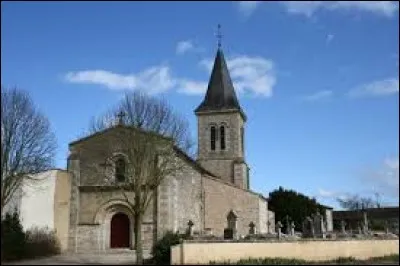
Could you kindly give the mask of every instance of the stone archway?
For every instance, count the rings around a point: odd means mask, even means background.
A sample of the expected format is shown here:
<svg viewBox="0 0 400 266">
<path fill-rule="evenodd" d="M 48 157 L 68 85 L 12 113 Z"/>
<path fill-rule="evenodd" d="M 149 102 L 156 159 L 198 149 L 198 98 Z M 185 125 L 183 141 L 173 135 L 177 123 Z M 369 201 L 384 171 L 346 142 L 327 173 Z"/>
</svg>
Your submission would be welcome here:
<svg viewBox="0 0 400 266">
<path fill-rule="evenodd" d="M 126 214 L 119 212 L 112 216 L 110 226 L 110 248 L 129 248 L 130 246 L 130 220 L 129 218 Z"/>
<path fill-rule="evenodd" d="M 111 200 L 100 206 L 94 218 L 94 222 L 100 225 L 100 230 L 98 235 L 100 242 L 100 249 L 105 250 L 112 248 L 118 248 L 111 244 L 112 235 L 111 235 L 112 229 L 121 227 L 121 224 L 124 229 L 115 229 L 123 231 L 128 234 L 128 240 L 129 245 L 120 248 L 128 248 L 133 249 L 134 245 L 134 234 L 133 230 L 134 226 L 133 212 L 130 208 L 126 202 L 118 200 Z M 114 217 L 118 217 L 117 215 L 121 216 L 114 221 L 115 225 L 112 225 Z M 117 239 L 118 237 L 119 231 L 117 231 Z M 127 220 L 129 225 L 126 225 Z M 123 215 L 126 218 L 122 218 Z M 126 243 L 126 240 L 123 241 Z"/>
</svg>

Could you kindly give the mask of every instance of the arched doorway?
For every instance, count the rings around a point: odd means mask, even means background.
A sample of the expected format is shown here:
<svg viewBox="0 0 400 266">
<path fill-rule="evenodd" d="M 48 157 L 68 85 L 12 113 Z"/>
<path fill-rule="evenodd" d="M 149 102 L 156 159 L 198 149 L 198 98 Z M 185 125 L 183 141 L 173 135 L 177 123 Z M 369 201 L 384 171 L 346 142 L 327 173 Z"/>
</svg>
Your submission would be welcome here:
<svg viewBox="0 0 400 266">
<path fill-rule="evenodd" d="M 130 246 L 130 222 L 129 218 L 126 214 L 122 213 L 116 213 L 112 218 L 111 220 L 110 245 L 111 248 L 129 248 Z"/>
</svg>

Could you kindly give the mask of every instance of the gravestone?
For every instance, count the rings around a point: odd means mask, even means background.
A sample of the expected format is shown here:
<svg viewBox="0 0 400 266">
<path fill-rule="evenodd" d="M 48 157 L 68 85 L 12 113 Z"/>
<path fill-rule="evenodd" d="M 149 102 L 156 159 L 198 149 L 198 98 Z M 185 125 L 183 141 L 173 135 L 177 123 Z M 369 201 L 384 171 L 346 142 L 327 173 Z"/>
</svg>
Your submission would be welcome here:
<svg viewBox="0 0 400 266">
<path fill-rule="evenodd" d="M 276 223 L 277 233 L 278 239 L 281 239 L 282 235 L 281 229 L 283 226 L 281 222 L 279 220 L 277 224 Z"/>
<path fill-rule="evenodd" d="M 286 231 L 284 232 L 288 235 L 290 235 L 290 228 L 289 217 L 287 214 L 285 217 L 286 227 Z"/>
<path fill-rule="evenodd" d="M 388 235 L 390 233 L 389 229 L 389 225 L 388 221 L 385 221 L 385 233 Z"/>
<path fill-rule="evenodd" d="M 230 240 L 234 239 L 234 230 L 231 228 L 225 228 L 224 231 L 224 239 L 228 239 Z"/>
<path fill-rule="evenodd" d="M 187 232 L 186 232 L 188 236 L 193 236 L 193 226 L 194 224 L 190 219 L 188 223 L 187 226 L 188 224 Z"/>
<path fill-rule="evenodd" d="M 314 217 L 314 221 L 315 235 L 319 237 L 326 238 L 326 231 L 325 227 L 324 218 L 320 213 L 318 210 L 316 214 Z"/>
<path fill-rule="evenodd" d="M 293 221 L 292 221 L 290 225 L 290 234 L 291 236 L 295 236 L 295 225 Z"/>
<path fill-rule="evenodd" d="M 255 224 L 252 222 L 250 222 L 249 227 L 249 233 L 250 235 L 254 235 L 256 232 L 255 228 Z"/>
<path fill-rule="evenodd" d="M 302 225 L 303 233 L 303 237 L 314 237 L 314 229 L 313 220 L 312 218 L 308 216 L 303 222 Z"/>
<path fill-rule="evenodd" d="M 364 234 L 368 234 L 369 229 L 368 226 L 368 219 L 366 211 L 364 211 L 363 214 L 363 227 L 362 229 Z"/>
<path fill-rule="evenodd" d="M 224 231 L 224 238 L 227 239 L 236 239 L 237 229 L 237 217 L 236 213 L 232 210 L 228 213 L 227 218 L 228 229 L 227 227 Z"/>
<path fill-rule="evenodd" d="M 359 222 L 358 227 L 358 234 L 361 234 L 359 235 L 363 234 L 362 226 Z"/>
<path fill-rule="evenodd" d="M 341 230 L 342 234 L 346 234 L 346 232 L 345 228 L 346 224 L 344 220 L 341 220 Z"/>
</svg>

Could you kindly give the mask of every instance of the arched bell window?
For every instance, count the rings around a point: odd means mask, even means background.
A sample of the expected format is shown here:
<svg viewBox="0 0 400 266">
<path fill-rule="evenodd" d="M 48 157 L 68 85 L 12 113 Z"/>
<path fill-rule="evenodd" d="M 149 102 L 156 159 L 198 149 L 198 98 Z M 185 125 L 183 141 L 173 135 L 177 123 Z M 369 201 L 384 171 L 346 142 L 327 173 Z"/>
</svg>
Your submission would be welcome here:
<svg viewBox="0 0 400 266">
<path fill-rule="evenodd" d="M 220 129 L 220 146 L 221 150 L 225 150 L 226 145 L 225 140 L 225 126 L 221 126 Z"/>
<path fill-rule="evenodd" d="M 211 150 L 215 150 L 216 146 L 216 128 L 215 126 L 211 126 L 210 131 L 210 138 Z"/>
<path fill-rule="evenodd" d="M 125 177 L 126 165 L 125 160 L 122 158 L 118 158 L 115 163 L 115 178 L 117 182 L 123 182 L 125 181 Z"/>
</svg>

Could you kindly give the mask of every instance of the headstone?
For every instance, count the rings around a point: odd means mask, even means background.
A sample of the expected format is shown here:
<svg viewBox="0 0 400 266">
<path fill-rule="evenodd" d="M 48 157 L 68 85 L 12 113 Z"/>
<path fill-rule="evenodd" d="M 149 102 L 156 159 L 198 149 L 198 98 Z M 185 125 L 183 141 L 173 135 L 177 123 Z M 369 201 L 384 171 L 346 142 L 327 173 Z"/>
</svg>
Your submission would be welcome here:
<svg viewBox="0 0 400 266">
<path fill-rule="evenodd" d="M 283 226 L 281 222 L 279 220 L 277 224 L 276 223 L 277 233 L 278 239 L 281 239 L 282 235 L 281 229 Z"/>
<path fill-rule="evenodd" d="M 225 228 L 224 231 L 224 239 L 230 239 L 230 240 L 234 238 L 234 230 L 230 228 Z"/>
<path fill-rule="evenodd" d="M 302 225 L 303 233 L 303 237 L 313 237 L 314 235 L 313 223 L 313 219 L 312 218 L 308 216 L 303 222 Z"/>
<path fill-rule="evenodd" d="M 286 222 L 286 232 L 285 232 L 288 236 L 290 233 L 290 228 L 289 217 L 287 214 L 285 218 Z"/>
<path fill-rule="evenodd" d="M 364 211 L 363 214 L 363 232 L 364 234 L 368 234 L 369 229 L 368 226 L 368 219 L 366 211 Z"/>
<path fill-rule="evenodd" d="M 290 225 L 290 234 L 291 236 L 295 236 L 295 225 L 293 221 L 292 221 Z"/>
<path fill-rule="evenodd" d="M 361 234 L 359 235 L 363 234 L 363 232 L 361 224 L 358 224 L 358 234 Z"/>
<path fill-rule="evenodd" d="M 318 211 L 316 215 L 315 221 L 316 223 L 315 227 L 316 229 L 316 235 L 323 238 L 326 238 L 326 230 L 324 221 L 324 217 L 321 215 L 319 211 Z"/>
<path fill-rule="evenodd" d="M 252 222 L 250 222 L 249 227 L 249 233 L 250 235 L 254 235 L 256 233 L 255 228 L 255 224 Z"/>
<path fill-rule="evenodd" d="M 388 235 L 390 233 L 389 229 L 389 225 L 388 221 L 385 221 L 385 233 Z"/>
<path fill-rule="evenodd" d="M 193 236 L 193 226 L 194 224 L 190 219 L 187 225 L 188 225 L 187 231 L 187 235 L 189 236 Z"/>
<path fill-rule="evenodd" d="M 346 224 L 344 220 L 341 220 L 341 230 L 342 234 L 346 234 L 345 228 Z"/>
<path fill-rule="evenodd" d="M 224 231 L 224 238 L 227 239 L 236 239 L 237 227 L 237 216 L 233 210 L 232 210 L 228 213 L 227 218 L 228 229 L 227 227 Z"/>
</svg>

